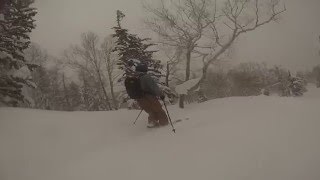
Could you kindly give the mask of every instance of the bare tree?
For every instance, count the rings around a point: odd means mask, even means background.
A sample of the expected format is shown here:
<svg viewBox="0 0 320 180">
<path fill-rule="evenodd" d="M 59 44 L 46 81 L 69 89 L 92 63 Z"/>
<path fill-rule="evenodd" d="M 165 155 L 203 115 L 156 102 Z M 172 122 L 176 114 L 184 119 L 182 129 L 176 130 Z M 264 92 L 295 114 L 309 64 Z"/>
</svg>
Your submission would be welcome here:
<svg viewBox="0 0 320 180">
<path fill-rule="evenodd" d="M 48 57 L 47 53 L 40 48 L 41 47 L 36 44 L 32 43 L 29 48 L 24 51 L 25 57 L 27 62 L 32 63 L 38 65 L 38 66 L 35 70 L 31 72 L 31 75 L 36 87 L 32 91 L 31 96 L 33 100 L 33 108 L 45 109 L 48 104 L 49 98 L 49 94 L 51 90 L 50 87 L 49 75 L 46 68 L 45 67 L 46 62 L 48 61 Z"/>
<path fill-rule="evenodd" d="M 110 88 L 112 99 L 113 104 L 116 110 L 118 109 L 118 102 L 115 95 L 114 88 L 115 83 L 117 79 L 121 74 L 121 72 L 118 72 L 116 71 L 117 67 L 117 56 L 113 51 L 115 44 L 115 42 L 113 38 L 111 37 L 106 37 L 104 40 L 104 41 L 101 46 L 102 50 L 102 57 L 105 61 L 106 69 L 107 74 Z"/>
<path fill-rule="evenodd" d="M 280 4 L 280 0 L 272 0 L 260 2 L 259 0 L 225 0 L 221 9 L 217 2 L 212 2 L 208 0 L 186 0 L 184 6 L 178 5 L 173 6 L 179 8 L 176 14 L 171 14 L 170 8 L 166 8 L 162 0 L 162 7 L 160 8 L 150 10 L 159 22 L 163 22 L 166 26 L 160 24 L 156 21 L 148 22 L 151 26 L 153 31 L 157 32 L 166 42 L 167 45 L 176 46 L 179 44 L 184 45 L 188 45 L 187 41 L 191 30 L 196 29 L 197 36 L 190 36 L 195 37 L 192 46 L 185 46 L 188 47 L 193 47 L 192 52 L 199 54 L 202 58 L 203 65 L 202 70 L 202 75 L 198 83 L 189 90 L 192 91 L 198 89 L 201 83 L 205 80 L 208 69 L 212 63 L 220 59 L 230 48 L 239 37 L 244 34 L 255 30 L 273 21 L 277 21 L 282 13 L 286 10 L 285 5 L 283 8 L 279 8 Z M 201 39 L 202 36 L 211 41 L 211 43 Z M 210 12 L 208 9 L 209 5 L 214 6 Z M 186 20 L 191 20 L 197 23 L 191 24 Z M 186 80 L 190 79 L 189 78 L 188 74 L 186 73 Z M 184 107 L 183 106 L 180 99 L 180 107 Z M 195 35 L 194 31 L 191 35 Z M 175 41 L 175 45 L 171 43 Z M 189 71 L 187 66 L 186 71 Z"/>
<path fill-rule="evenodd" d="M 206 78 L 206 74 L 208 69 L 211 64 L 219 59 L 232 45 L 239 37 L 244 34 L 255 30 L 273 21 L 277 21 L 280 15 L 286 10 L 285 6 L 280 9 L 279 6 L 280 1 L 276 0 L 270 0 L 267 6 L 268 8 L 263 10 L 268 12 L 266 17 L 262 18 L 261 8 L 262 4 L 259 4 L 259 0 L 227 0 L 224 5 L 224 7 L 222 10 L 223 17 L 211 23 L 210 27 L 213 33 L 213 37 L 215 40 L 215 42 L 219 47 L 209 54 L 204 63 L 202 70 L 202 76 L 198 83 L 194 86 L 191 90 L 197 89 L 201 82 Z M 223 25 L 231 32 L 226 38 L 222 38 L 222 34 L 221 36 L 217 27 Z"/>
<path fill-rule="evenodd" d="M 65 110 L 66 109 L 67 110 L 71 110 L 72 107 L 71 106 L 69 95 L 68 90 L 69 92 L 66 82 L 65 74 L 63 72 L 62 77 L 63 93 L 64 98 L 66 106 Z"/>
<path fill-rule="evenodd" d="M 185 50 L 186 60 L 185 80 L 190 80 L 191 60 L 191 55 L 196 48 L 199 47 L 197 43 L 201 39 L 204 32 L 205 28 L 211 24 L 207 20 L 209 19 L 208 0 L 192 0 L 178 1 L 178 3 L 173 3 L 173 5 L 169 7 L 166 7 L 164 0 L 161 0 L 161 6 L 158 8 L 152 8 L 149 6 L 145 6 L 146 9 L 153 14 L 153 18 L 146 19 L 146 24 L 155 32 L 162 38 L 161 44 L 171 46 Z"/>
<path fill-rule="evenodd" d="M 166 45 L 171 46 L 177 49 L 183 49 L 185 53 L 185 81 L 188 81 L 190 79 L 191 69 L 191 64 L 192 54 L 196 48 L 206 48 L 204 47 L 200 47 L 198 43 L 202 37 L 206 28 L 210 25 L 211 21 L 208 21 L 210 13 L 209 12 L 209 0 L 191 0 L 179 1 L 175 3 L 171 3 L 170 7 L 166 5 L 164 0 L 161 0 L 161 4 L 160 7 L 154 8 L 145 4 L 145 9 L 154 16 L 146 20 L 146 24 L 155 32 L 160 36 L 161 40 L 159 43 Z M 185 95 L 181 95 L 180 100 L 180 107 L 183 108 L 184 96 Z"/>
<path fill-rule="evenodd" d="M 166 59 L 166 68 L 164 69 L 165 79 L 165 84 L 168 88 L 169 87 L 169 83 L 174 80 L 180 82 L 184 82 L 183 78 L 179 78 L 177 74 L 181 69 L 177 67 L 182 60 L 183 51 L 184 50 L 178 47 L 173 49 L 174 48 L 163 45 L 160 45 L 159 48 L 162 53 L 163 53 L 163 57 L 167 58 Z"/>
<path fill-rule="evenodd" d="M 84 59 L 79 59 L 77 55 L 74 54 L 73 49 L 72 47 L 71 49 L 65 50 L 63 56 L 63 62 L 61 62 L 61 64 L 65 64 L 69 68 L 77 70 L 79 81 L 80 79 L 81 87 L 81 97 L 86 110 L 100 110 L 98 109 L 93 109 L 91 104 L 95 103 L 91 101 L 95 101 L 94 96 L 96 96 L 96 91 L 93 91 L 92 86 L 96 87 L 100 86 L 99 83 L 96 83 L 96 79 L 95 74 L 90 65 L 89 62 L 82 60 Z M 102 98 L 99 92 L 98 95 L 101 100 Z"/>
<path fill-rule="evenodd" d="M 72 48 L 72 52 L 70 53 L 66 52 L 65 55 L 65 59 L 67 59 L 67 62 L 71 67 L 80 69 L 97 78 L 97 80 L 99 84 L 99 89 L 101 88 L 103 96 L 105 96 L 103 98 L 109 110 L 113 109 L 112 108 L 105 86 L 103 78 L 104 76 L 102 70 L 103 60 L 101 57 L 100 53 L 101 53 L 98 48 L 98 40 L 99 40 L 97 35 L 91 32 L 86 33 L 82 34 L 82 42 L 81 46 L 73 46 Z"/>
<path fill-rule="evenodd" d="M 81 96 L 86 110 L 90 110 L 91 108 L 91 102 L 90 102 L 91 100 L 90 95 L 91 95 L 93 94 L 89 92 L 90 90 L 90 86 L 87 79 L 88 79 L 87 74 L 89 74 L 85 71 L 86 70 L 81 68 L 80 70 L 79 68 L 79 79 L 80 79 L 82 83 Z"/>
<path fill-rule="evenodd" d="M 40 46 L 34 43 L 31 43 L 29 48 L 24 51 L 25 57 L 28 62 L 33 63 L 39 66 L 41 66 L 43 67 L 48 60 L 48 55 L 46 51 L 42 50 Z"/>
</svg>

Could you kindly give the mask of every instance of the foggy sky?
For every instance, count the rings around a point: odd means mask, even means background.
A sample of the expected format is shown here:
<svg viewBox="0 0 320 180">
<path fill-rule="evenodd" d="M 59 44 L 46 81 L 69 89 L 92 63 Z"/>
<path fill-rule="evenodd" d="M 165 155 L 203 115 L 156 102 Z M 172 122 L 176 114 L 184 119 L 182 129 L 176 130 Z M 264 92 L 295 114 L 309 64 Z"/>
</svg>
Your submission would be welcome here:
<svg viewBox="0 0 320 180">
<path fill-rule="evenodd" d="M 148 35 L 148 32 L 142 24 L 144 14 L 141 0 L 44 0 L 36 0 L 34 6 L 38 8 L 38 13 L 36 17 L 37 28 L 32 32 L 32 41 L 38 43 L 42 48 L 47 49 L 48 53 L 57 56 L 71 44 L 79 43 L 81 33 L 89 31 L 92 31 L 103 37 L 113 32 L 111 28 L 116 25 L 115 18 L 115 14 L 118 9 L 124 12 L 126 15 L 124 26 L 134 33 Z M 270 65 L 282 65 L 294 70 L 304 70 L 320 63 L 320 58 L 319 54 L 320 46 L 319 40 L 320 30 L 320 0 L 285 0 L 287 10 L 279 23 L 270 24 L 254 32 L 249 33 L 241 38 L 237 43 L 235 53 L 234 62 L 241 62 L 252 61 L 265 62 Z M 156 0 L 144 0 L 148 3 Z"/>
</svg>

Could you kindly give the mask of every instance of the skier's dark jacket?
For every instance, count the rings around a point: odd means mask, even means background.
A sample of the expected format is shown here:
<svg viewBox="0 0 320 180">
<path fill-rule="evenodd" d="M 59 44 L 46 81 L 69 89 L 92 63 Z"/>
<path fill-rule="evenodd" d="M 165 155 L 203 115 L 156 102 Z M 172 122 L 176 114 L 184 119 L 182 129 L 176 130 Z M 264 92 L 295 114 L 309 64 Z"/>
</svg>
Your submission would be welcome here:
<svg viewBox="0 0 320 180">
<path fill-rule="evenodd" d="M 162 94 L 162 93 L 159 87 L 155 81 L 149 74 L 145 73 L 141 73 L 140 76 L 140 81 L 141 87 L 145 94 L 149 94 L 155 96 L 161 96 Z"/>
</svg>

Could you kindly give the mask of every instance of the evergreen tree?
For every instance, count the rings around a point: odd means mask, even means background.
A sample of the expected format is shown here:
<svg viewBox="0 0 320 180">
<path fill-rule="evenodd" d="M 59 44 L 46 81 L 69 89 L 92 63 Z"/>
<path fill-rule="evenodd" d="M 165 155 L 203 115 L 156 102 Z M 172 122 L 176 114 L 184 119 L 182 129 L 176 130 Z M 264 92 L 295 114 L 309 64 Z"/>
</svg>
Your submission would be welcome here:
<svg viewBox="0 0 320 180">
<path fill-rule="evenodd" d="M 160 71 L 162 67 L 159 60 L 152 59 L 153 53 L 157 51 L 149 50 L 147 49 L 155 44 L 149 43 L 148 44 L 149 38 L 141 39 L 136 35 L 128 33 L 128 30 L 121 27 L 121 21 L 125 16 L 122 12 L 118 10 L 117 13 L 117 26 L 113 28 L 115 32 L 112 36 L 117 39 L 115 48 L 112 50 L 118 52 L 119 58 L 118 64 L 119 68 L 125 72 L 125 75 L 131 72 L 131 68 L 130 59 L 136 59 L 143 63 L 147 65 L 149 69 L 149 73 L 155 77 L 160 77 L 161 73 Z"/>
<path fill-rule="evenodd" d="M 35 28 L 34 19 L 33 19 L 36 14 L 36 9 L 29 6 L 33 3 L 33 0 L 7 0 L 1 2 L 0 9 L 0 102 L 6 104 L 6 105 L 17 106 L 19 102 L 25 101 L 25 97 L 22 93 L 22 88 L 26 85 L 32 86 L 32 82 L 22 77 L 15 76 L 15 72 L 26 65 L 30 69 L 28 70 L 33 70 L 36 66 L 32 64 L 27 63 L 24 58 L 23 51 L 28 47 L 30 43 L 30 39 L 29 35 L 31 31 Z"/>
</svg>

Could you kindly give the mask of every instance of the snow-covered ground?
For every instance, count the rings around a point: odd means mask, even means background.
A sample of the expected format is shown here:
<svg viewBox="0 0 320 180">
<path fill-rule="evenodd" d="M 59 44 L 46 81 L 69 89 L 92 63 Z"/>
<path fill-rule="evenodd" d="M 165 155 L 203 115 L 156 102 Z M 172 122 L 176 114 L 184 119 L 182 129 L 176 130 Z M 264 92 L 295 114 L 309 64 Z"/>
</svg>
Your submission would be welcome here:
<svg viewBox="0 0 320 180">
<path fill-rule="evenodd" d="M 264 96 L 252 97 L 236 97 L 213 100 L 205 103 L 189 105 L 183 111 L 174 107 L 169 107 L 173 119 L 187 117 L 191 118 L 175 125 L 178 133 L 172 134 L 170 126 L 159 129 L 146 129 L 145 113 L 134 127 L 132 124 L 139 111 L 122 110 L 117 112 L 59 112 L 6 108 L 0 108 L 0 180 L 170 180 L 320 180 L 320 90 L 312 87 L 304 97 L 293 98 L 269 97 Z"/>
</svg>

